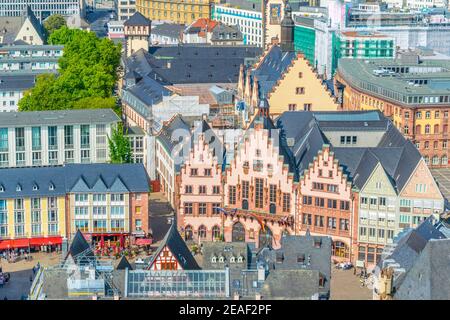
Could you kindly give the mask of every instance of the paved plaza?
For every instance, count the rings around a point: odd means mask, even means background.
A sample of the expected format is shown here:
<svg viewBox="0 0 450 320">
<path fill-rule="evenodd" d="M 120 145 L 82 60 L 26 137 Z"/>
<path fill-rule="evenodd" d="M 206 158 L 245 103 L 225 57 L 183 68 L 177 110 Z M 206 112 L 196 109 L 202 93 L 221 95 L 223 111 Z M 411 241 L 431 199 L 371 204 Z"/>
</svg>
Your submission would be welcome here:
<svg viewBox="0 0 450 320">
<path fill-rule="evenodd" d="M 38 253 L 32 253 L 33 260 L 29 261 L 21 260 L 14 263 L 10 263 L 1 257 L 0 264 L 4 273 L 10 273 L 11 277 L 9 282 L 1 287 L 0 288 L 0 300 L 4 300 L 5 296 L 8 300 L 19 300 L 23 297 L 28 295 L 31 284 L 30 277 L 33 277 L 32 269 L 38 262 L 43 266 L 51 266 L 60 262 L 61 256 L 59 253 Z"/>
<path fill-rule="evenodd" d="M 361 286 L 360 278 L 354 274 L 354 269 L 346 270 L 335 269 L 332 265 L 331 284 L 331 300 L 372 300 L 372 291 L 366 287 Z"/>
</svg>

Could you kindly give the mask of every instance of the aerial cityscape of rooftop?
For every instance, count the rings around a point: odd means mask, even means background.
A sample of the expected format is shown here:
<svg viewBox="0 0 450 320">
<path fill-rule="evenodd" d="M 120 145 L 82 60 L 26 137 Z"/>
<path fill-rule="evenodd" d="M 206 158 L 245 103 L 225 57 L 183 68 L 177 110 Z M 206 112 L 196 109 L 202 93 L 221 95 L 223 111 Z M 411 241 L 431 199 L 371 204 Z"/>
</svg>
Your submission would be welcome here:
<svg viewBox="0 0 450 320">
<path fill-rule="evenodd" d="M 270 308 L 272 300 L 450 300 L 450 145 L 450 2 L 441 0 L 0 0 L 0 300 L 175 300 L 184 305 L 191 299 L 205 307 L 209 301 L 266 301 L 258 315 L 277 314 Z M 184 315 L 189 305 L 175 310 Z M 205 315 L 200 307 L 190 314 Z"/>
</svg>

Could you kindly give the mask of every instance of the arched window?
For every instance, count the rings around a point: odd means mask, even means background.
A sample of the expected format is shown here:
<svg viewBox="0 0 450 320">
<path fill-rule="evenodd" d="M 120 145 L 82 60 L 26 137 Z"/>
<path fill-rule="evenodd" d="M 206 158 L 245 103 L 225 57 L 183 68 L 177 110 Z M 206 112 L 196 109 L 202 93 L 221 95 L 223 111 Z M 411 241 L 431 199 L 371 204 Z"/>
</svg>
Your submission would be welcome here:
<svg viewBox="0 0 450 320">
<path fill-rule="evenodd" d="M 435 124 L 437 125 L 434 125 L 434 134 L 438 134 L 439 132 L 439 124 Z"/>
<path fill-rule="evenodd" d="M 430 157 L 426 156 L 424 158 L 425 163 L 428 165 L 429 163 L 429 158 Z"/>
<path fill-rule="evenodd" d="M 193 231 L 191 226 L 189 225 L 185 227 L 185 239 L 186 241 L 191 240 L 193 240 Z"/>
<path fill-rule="evenodd" d="M 432 160 L 432 164 L 434 165 L 438 165 L 439 163 L 439 157 L 437 156 L 433 156 Z"/>
<path fill-rule="evenodd" d="M 405 125 L 404 128 L 404 134 L 409 134 L 409 129 L 408 125 Z"/>
<path fill-rule="evenodd" d="M 416 125 L 415 133 L 417 134 L 421 134 L 421 125 Z"/>
<path fill-rule="evenodd" d="M 213 240 L 217 239 L 216 240 L 220 239 L 220 235 L 221 235 L 220 231 L 220 227 L 218 226 L 213 226 L 212 231 L 212 236 Z"/>
<path fill-rule="evenodd" d="M 426 125 L 425 126 L 425 134 L 429 134 L 430 132 L 430 125 L 428 124 Z"/>
<path fill-rule="evenodd" d="M 203 239 L 206 238 L 206 231 L 207 231 L 205 226 L 203 225 L 201 225 L 198 230 L 198 234 L 199 238 Z"/>
<path fill-rule="evenodd" d="M 443 165 L 447 165 L 448 163 L 448 158 L 445 154 L 444 156 L 442 156 L 441 160 L 441 164 Z"/>
</svg>

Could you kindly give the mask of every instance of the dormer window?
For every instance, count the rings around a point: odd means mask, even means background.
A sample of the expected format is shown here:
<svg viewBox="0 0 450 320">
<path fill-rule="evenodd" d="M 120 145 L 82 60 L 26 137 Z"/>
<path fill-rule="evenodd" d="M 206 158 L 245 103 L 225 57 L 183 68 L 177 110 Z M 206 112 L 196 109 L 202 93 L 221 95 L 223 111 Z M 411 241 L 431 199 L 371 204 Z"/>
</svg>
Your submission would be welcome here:
<svg viewBox="0 0 450 320">
<path fill-rule="evenodd" d="M 230 263 L 235 263 L 235 259 L 236 260 L 234 256 L 231 256 L 230 259 Z"/>
<path fill-rule="evenodd" d="M 218 257 L 214 256 L 211 258 L 211 262 L 213 263 L 217 263 L 217 258 Z"/>
<path fill-rule="evenodd" d="M 219 258 L 219 262 L 222 263 L 224 263 L 224 259 L 225 260 L 223 256 L 220 256 Z"/>
<path fill-rule="evenodd" d="M 3 185 L 0 185 L 0 192 L 4 192 L 4 188 Z"/>
<path fill-rule="evenodd" d="M 16 187 L 16 191 L 18 192 L 22 191 L 22 188 L 20 184 L 19 183 Z"/>
<path fill-rule="evenodd" d="M 50 191 L 54 190 L 54 186 L 51 182 L 50 184 L 49 186 L 49 190 L 52 190 Z"/>
<path fill-rule="evenodd" d="M 37 185 L 35 183 L 33 186 L 33 191 L 37 191 L 39 189 Z"/>
<path fill-rule="evenodd" d="M 239 256 L 237 260 L 238 263 L 242 263 L 244 259 L 243 256 Z"/>
</svg>

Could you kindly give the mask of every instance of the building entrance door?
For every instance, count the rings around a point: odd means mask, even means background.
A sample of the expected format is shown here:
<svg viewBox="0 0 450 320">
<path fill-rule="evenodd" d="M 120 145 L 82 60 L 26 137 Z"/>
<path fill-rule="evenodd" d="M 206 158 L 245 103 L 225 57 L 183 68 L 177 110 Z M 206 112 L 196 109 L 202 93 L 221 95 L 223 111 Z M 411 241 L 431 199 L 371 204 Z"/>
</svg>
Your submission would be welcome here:
<svg viewBox="0 0 450 320">
<path fill-rule="evenodd" d="M 233 225 L 232 230 L 232 241 L 235 242 L 245 242 L 245 229 L 241 222 L 237 222 Z"/>
</svg>

